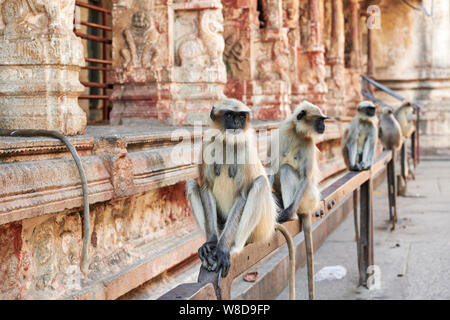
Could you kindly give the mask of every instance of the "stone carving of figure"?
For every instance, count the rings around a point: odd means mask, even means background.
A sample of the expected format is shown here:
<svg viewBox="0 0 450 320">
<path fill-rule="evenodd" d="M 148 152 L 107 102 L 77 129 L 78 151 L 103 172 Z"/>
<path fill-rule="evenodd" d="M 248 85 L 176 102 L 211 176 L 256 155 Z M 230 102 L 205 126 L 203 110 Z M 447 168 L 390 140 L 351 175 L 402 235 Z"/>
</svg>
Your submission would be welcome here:
<svg viewBox="0 0 450 320">
<path fill-rule="evenodd" d="M 239 34 L 235 33 L 231 33 L 225 40 L 225 45 L 226 43 L 224 54 L 225 60 L 229 68 L 228 70 L 231 78 L 236 77 L 240 74 L 239 73 L 244 71 L 244 64 L 248 61 L 247 54 L 248 47 L 246 46 L 245 42 L 240 39 Z"/>
<path fill-rule="evenodd" d="M 290 63 L 289 60 L 289 56 L 288 41 L 286 35 L 280 40 L 275 42 L 273 46 L 273 57 L 275 69 L 279 76 L 281 80 L 290 81 L 289 72 Z"/>
<path fill-rule="evenodd" d="M 223 25 L 223 16 L 220 10 L 213 9 L 215 10 L 205 10 L 201 11 L 200 16 L 200 24 L 199 35 L 210 57 L 210 62 L 211 66 L 223 65 L 222 57 L 225 45 L 224 40 L 222 35 L 224 30 Z"/>
<path fill-rule="evenodd" d="M 272 54 L 271 59 L 264 58 L 258 61 L 259 79 L 262 80 L 276 80 L 280 79 L 284 81 L 290 81 L 289 72 L 290 64 L 289 60 L 289 56 L 288 41 L 286 36 L 284 36 L 279 40 L 275 41 L 272 48 Z"/>
<path fill-rule="evenodd" d="M 280 28 L 281 26 L 281 19 L 279 7 L 279 1 L 281 0 L 261 0 L 262 11 L 263 23 L 262 25 L 267 28 Z"/>
<path fill-rule="evenodd" d="M 224 69 L 224 64 L 222 59 L 225 45 L 222 34 L 223 32 L 223 17 L 221 11 L 215 9 L 211 10 L 203 10 L 199 13 L 198 32 L 198 37 L 195 33 L 197 32 L 187 34 L 180 40 L 177 52 L 181 67 L 187 67 L 222 66 Z"/>
<path fill-rule="evenodd" d="M 62 0 L 58 1 L 50 0 L 0 0 L 1 15 L 4 25 L 4 34 L 18 34 L 42 32 L 48 31 L 52 33 L 65 33 L 72 32 L 72 25 L 75 0 Z"/>
<path fill-rule="evenodd" d="M 178 50 L 178 54 L 180 61 L 180 65 L 183 67 L 203 67 L 207 66 L 208 62 L 208 56 L 202 41 L 198 38 L 189 34 L 188 36 L 183 39 L 180 44 Z"/>
<path fill-rule="evenodd" d="M 285 0 L 287 1 L 283 1 L 283 16 L 284 24 L 288 27 L 295 27 L 296 23 L 297 20 L 298 22 L 299 16 L 299 5 L 298 0 Z"/>
<path fill-rule="evenodd" d="M 127 47 L 123 48 L 120 52 L 123 59 L 125 68 L 134 67 L 141 67 L 148 68 L 153 64 L 157 56 L 157 51 L 156 44 L 158 37 L 158 33 L 154 25 L 153 20 L 146 12 L 138 11 L 132 15 L 131 22 L 131 26 L 123 31 L 123 35 Z"/>
</svg>

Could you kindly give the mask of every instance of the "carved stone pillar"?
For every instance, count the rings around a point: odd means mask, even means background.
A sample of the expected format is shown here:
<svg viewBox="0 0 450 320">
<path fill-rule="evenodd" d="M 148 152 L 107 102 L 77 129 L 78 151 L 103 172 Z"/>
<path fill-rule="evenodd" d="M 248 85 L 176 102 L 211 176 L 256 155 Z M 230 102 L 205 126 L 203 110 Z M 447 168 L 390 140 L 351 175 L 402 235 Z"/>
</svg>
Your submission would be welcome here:
<svg viewBox="0 0 450 320">
<path fill-rule="evenodd" d="M 83 110 L 79 107 L 77 98 L 82 92 L 84 88 L 79 81 L 79 72 L 84 63 L 82 42 L 73 33 L 74 8 L 75 0 L 5 0 L 0 2 L 0 93 L 0 127 L 7 129 L 39 129 L 56 130 L 66 135 L 83 134 L 86 124 L 86 116 Z"/>
<path fill-rule="evenodd" d="M 361 101 L 362 97 L 360 93 L 361 91 L 361 82 L 360 78 L 362 63 L 361 64 L 362 54 L 360 21 L 360 5 L 359 0 L 349 0 L 348 3 L 349 4 L 348 13 L 349 32 L 350 38 L 348 42 L 348 60 L 346 74 L 346 89 L 345 96 L 346 114 L 352 116 L 356 111 L 357 104 Z"/>
<path fill-rule="evenodd" d="M 196 121 L 206 121 L 211 107 L 214 103 L 224 97 L 223 91 L 226 80 L 226 70 L 222 58 L 224 47 L 222 6 L 219 0 L 172 1 L 168 0 L 147 1 L 129 0 L 115 0 L 113 10 L 113 67 L 112 78 L 114 82 L 113 103 L 111 122 L 115 124 L 121 123 L 148 122 L 152 120 L 161 121 L 171 124 L 192 124 Z"/>
<path fill-rule="evenodd" d="M 354 69 L 361 69 L 361 45 L 360 14 L 360 7 L 359 0 L 350 0 L 349 3 L 350 17 L 349 24 L 350 22 L 351 38 L 351 48 L 350 63 L 350 67 Z"/>
<path fill-rule="evenodd" d="M 299 71 L 299 78 L 302 85 L 293 93 L 299 98 L 308 100 L 316 104 L 321 105 L 325 102 L 325 95 L 327 92 L 327 86 L 325 81 L 326 75 L 324 52 L 324 47 L 322 43 L 320 5 L 321 0 L 300 1 L 300 19 L 301 43 L 302 47 L 299 54 Z"/>
<path fill-rule="evenodd" d="M 260 1 L 252 0 L 224 0 L 225 34 L 225 43 L 224 60 L 227 67 L 227 76 L 226 95 L 241 100 L 252 108 L 254 119 L 283 119 L 290 113 L 289 102 L 291 77 L 291 51 L 288 36 L 288 28 L 283 27 L 283 4 L 281 0 L 266 0 Z"/>
<path fill-rule="evenodd" d="M 344 108 L 344 94 L 345 72 L 344 58 L 345 42 L 344 14 L 343 7 L 343 0 L 330 0 L 331 4 L 331 36 L 328 55 L 327 56 L 327 63 L 330 68 L 330 74 L 327 80 L 328 89 L 327 98 L 327 114 L 332 115 L 340 115 Z"/>
</svg>

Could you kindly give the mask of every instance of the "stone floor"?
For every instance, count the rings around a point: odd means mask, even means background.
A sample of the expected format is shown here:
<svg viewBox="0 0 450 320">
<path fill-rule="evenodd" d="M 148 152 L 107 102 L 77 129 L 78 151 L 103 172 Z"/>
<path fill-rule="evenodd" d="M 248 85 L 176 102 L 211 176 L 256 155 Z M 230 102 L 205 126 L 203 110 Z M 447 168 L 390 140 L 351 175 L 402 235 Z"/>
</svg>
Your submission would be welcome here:
<svg viewBox="0 0 450 320">
<path fill-rule="evenodd" d="M 390 231 L 388 220 L 388 202 L 386 192 L 386 184 L 382 184 L 374 193 L 374 254 L 375 264 L 379 267 L 380 287 L 370 290 L 358 286 L 358 273 L 356 261 L 356 246 L 354 240 L 353 217 L 352 213 L 327 239 L 315 255 L 315 269 L 316 275 L 323 267 L 340 265 L 345 267 L 347 271 L 346 276 L 339 280 L 324 280 L 316 283 L 316 299 L 450 299 L 450 158 L 430 158 L 422 160 L 416 171 L 416 180 L 408 183 L 408 192 L 412 197 L 398 197 L 398 210 L 399 222 L 395 231 Z M 307 299 L 306 267 L 296 273 L 296 299 Z M 288 299 L 289 290 L 287 286 L 277 299 Z"/>
</svg>

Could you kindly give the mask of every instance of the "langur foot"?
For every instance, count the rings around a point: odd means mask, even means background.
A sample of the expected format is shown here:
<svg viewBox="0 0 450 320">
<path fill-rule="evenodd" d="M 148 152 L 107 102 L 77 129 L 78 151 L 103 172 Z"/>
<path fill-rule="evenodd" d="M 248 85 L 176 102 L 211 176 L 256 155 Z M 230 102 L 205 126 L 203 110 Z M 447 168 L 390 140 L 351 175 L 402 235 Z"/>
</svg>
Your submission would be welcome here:
<svg viewBox="0 0 450 320">
<path fill-rule="evenodd" d="M 209 241 L 205 243 L 199 248 L 198 253 L 200 258 L 202 262 L 202 266 L 209 271 L 215 271 L 217 268 L 217 261 L 214 253 L 217 247 L 217 241 L 213 240 L 214 241 Z"/>
<path fill-rule="evenodd" d="M 220 269 L 222 272 L 222 277 L 226 277 L 228 273 L 230 266 L 230 255 L 229 250 L 218 247 L 216 250 L 215 255 L 217 262 L 217 266 L 215 271 L 217 271 L 217 273 Z"/>
</svg>

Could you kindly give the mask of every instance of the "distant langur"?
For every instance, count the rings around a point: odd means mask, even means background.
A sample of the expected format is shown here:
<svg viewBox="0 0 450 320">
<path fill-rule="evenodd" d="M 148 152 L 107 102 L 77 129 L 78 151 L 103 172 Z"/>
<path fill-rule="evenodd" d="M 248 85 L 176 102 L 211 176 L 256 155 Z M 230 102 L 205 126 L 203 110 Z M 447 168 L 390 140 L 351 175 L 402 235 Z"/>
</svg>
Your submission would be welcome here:
<svg viewBox="0 0 450 320">
<path fill-rule="evenodd" d="M 317 136 L 324 133 L 326 117 L 318 107 L 304 100 L 291 115 L 280 124 L 280 131 L 279 138 L 280 144 L 279 149 L 280 153 L 276 159 L 280 169 L 273 177 L 273 189 L 280 206 L 284 208 L 279 214 L 277 221 L 281 223 L 291 219 L 296 219 L 296 212 L 301 216 L 305 239 L 305 243 L 307 254 L 307 263 L 310 299 L 314 299 L 314 274 L 311 226 L 311 215 L 317 211 L 320 201 L 320 192 L 318 188 L 319 178 L 319 173 L 317 161 L 317 149 L 315 140 Z"/>
<path fill-rule="evenodd" d="M 342 140 L 342 150 L 345 162 L 349 170 L 356 171 L 368 170 L 372 165 L 374 156 L 374 152 L 377 140 L 377 126 L 376 107 L 371 101 L 363 101 L 358 106 L 357 113 L 348 126 L 345 131 Z M 358 210 L 357 211 L 358 206 L 357 202 L 358 196 L 358 190 L 353 191 L 353 209 L 354 219 L 355 239 L 357 247 L 358 262 L 360 256 Z"/>
<path fill-rule="evenodd" d="M 401 105 L 400 107 L 395 110 L 394 115 L 400 125 L 402 132 L 404 138 L 407 138 L 411 136 L 415 129 L 414 120 L 415 119 L 414 112 L 412 104 L 408 101 L 404 101 Z"/>
<path fill-rule="evenodd" d="M 415 119 L 414 110 L 412 105 L 410 101 L 404 100 L 398 109 L 395 110 L 394 115 L 400 125 L 403 135 L 404 141 L 410 137 L 415 130 Z M 398 185 L 399 195 L 406 195 L 406 181 L 404 180 L 408 175 L 408 169 L 414 179 L 414 171 L 412 165 L 408 165 L 408 158 L 406 154 L 406 143 L 405 145 L 404 154 L 401 156 L 404 162 L 403 166 L 405 171 L 399 177 Z"/>
<path fill-rule="evenodd" d="M 250 109 L 241 102 L 234 99 L 225 99 L 213 107 L 210 114 L 212 134 L 211 140 L 206 138 L 203 144 L 203 159 L 200 170 L 200 185 L 194 180 L 187 180 L 186 191 L 194 217 L 205 235 L 207 240 L 198 251 L 203 267 L 210 271 L 215 271 L 225 277 L 230 267 L 230 254 L 237 253 L 242 250 L 246 243 L 267 240 L 271 237 L 275 229 L 277 211 L 271 193 L 270 185 L 264 168 L 258 156 L 255 132 L 251 126 L 250 119 Z"/>
<path fill-rule="evenodd" d="M 395 118 L 393 114 L 393 110 L 389 107 L 384 107 L 381 112 L 379 128 L 379 137 L 382 144 L 385 149 L 390 150 L 394 152 L 400 148 L 402 144 L 402 130 L 399 123 Z"/>
<path fill-rule="evenodd" d="M 376 107 L 371 101 L 363 101 L 358 105 L 356 117 L 354 117 L 345 131 L 342 140 L 342 149 L 345 162 L 348 168 L 353 171 L 369 170 L 373 162 L 375 148 L 377 140 L 377 118 L 375 115 Z"/>
</svg>

